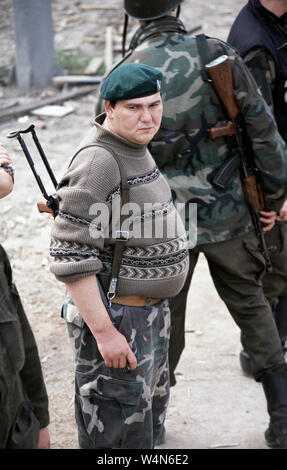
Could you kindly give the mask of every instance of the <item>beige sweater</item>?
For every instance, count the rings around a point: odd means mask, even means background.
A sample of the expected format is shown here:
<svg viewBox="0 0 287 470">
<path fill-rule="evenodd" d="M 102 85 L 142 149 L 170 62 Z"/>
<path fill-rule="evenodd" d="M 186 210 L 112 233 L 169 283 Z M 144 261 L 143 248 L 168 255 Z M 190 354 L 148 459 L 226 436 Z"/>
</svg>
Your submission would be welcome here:
<svg viewBox="0 0 287 470">
<path fill-rule="evenodd" d="M 173 204 L 169 185 L 158 169 L 146 146 L 134 144 L 110 132 L 101 126 L 105 115 L 101 115 L 96 120 L 95 125 L 79 147 L 90 146 L 76 154 L 66 173 L 60 182 L 57 191 L 59 202 L 59 213 L 55 220 L 52 228 L 51 249 L 51 270 L 59 281 L 70 282 L 94 274 L 98 274 L 106 292 L 109 285 L 114 245 L 112 226 L 116 226 L 119 219 L 120 186 L 121 180 L 120 172 L 126 176 L 129 188 L 129 201 L 133 204 L 129 224 L 130 236 L 123 255 L 117 291 L 117 295 L 139 295 L 155 298 L 167 298 L 175 295 L 181 290 L 186 277 L 188 266 L 188 254 L 185 230 L 182 221 Z M 99 207 L 105 207 L 99 218 L 97 213 Z"/>
</svg>

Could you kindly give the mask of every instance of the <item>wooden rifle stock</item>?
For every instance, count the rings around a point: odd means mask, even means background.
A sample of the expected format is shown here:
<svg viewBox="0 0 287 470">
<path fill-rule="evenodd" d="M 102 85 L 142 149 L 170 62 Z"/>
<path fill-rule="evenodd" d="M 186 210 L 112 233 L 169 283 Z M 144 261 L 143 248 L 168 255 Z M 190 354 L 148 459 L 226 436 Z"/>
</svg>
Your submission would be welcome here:
<svg viewBox="0 0 287 470">
<path fill-rule="evenodd" d="M 252 208 L 254 212 L 258 212 L 264 208 L 264 199 L 263 195 L 262 186 L 261 185 L 257 183 L 255 175 L 251 175 L 249 176 L 244 178 L 243 183 L 243 188 L 246 201 Z"/>
<path fill-rule="evenodd" d="M 235 130 L 232 122 L 230 121 L 224 126 L 212 127 L 210 130 L 210 137 L 213 141 L 214 140 L 217 138 L 227 136 L 231 136 L 235 135 Z"/>
<path fill-rule="evenodd" d="M 263 193 L 260 187 L 257 183 L 255 175 L 251 171 L 242 147 L 241 136 L 238 131 L 238 125 L 236 120 L 240 115 L 240 111 L 235 101 L 232 74 L 229 59 L 227 55 L 223 55 L 216 59 L 206 66 L 206 72 L 211 79 L 218 96 L 224 107 L 231 122 L 219 129 L 224 129 L 236 135 L 240 149 L 241 149 L 243 173 L 243 188 L 246 200 L 251 207 L 253 211 L 257 212 L 264 207 Z"/>
<path fill-rule="evenodd" d="M 213 83 L 220 100 L 223 104 L 227 113 L 229 118 L 232 120 L 240 115 L 240 111 L 235 101 L 234 94 L 232 74 L 231 69 L 227 55 L 224 55 L 206 65 L 206 71 Z"/>
<path fill-rule="evenodd" d="M 234 96 L 232 74 L 227 55 L 223 55 L 206 66 L 206 71 L 213 83 L 220 100 L 223 104 L 230 119 L 235 119 L 240 113 L 239 109 L 236 104 Z M 227 126 L 215 127 L 210 130 L 210 136 L 213 140 L 219 137 L 236 135 L 235 129 L 233 123 L 229 121 Z"/>
<path fill-rule="evenodd" d="M 244 194 L 246 201 L 250 208 L 251 216 L 254 224 L 261 251 L 265 259 L 267 271 L 272 272 L 272 265 L 262 229 L 262 225 L 260 221 L 260 212 L 264 207 L 264 200 L 262 188 L 256 179 L 256 175 L 253 170 L 254 162 L 250 162 L 248 145 L 246 145 L 246 134 L 240 111 L 235 100 L 232 73 L 228 55 L 222 55 L 205 66 L 205 70 L 212 82 L 220 101 L 223 105 L 234 129 L 240 153 L 242 176 L 242 181 Z"/>
</svg>

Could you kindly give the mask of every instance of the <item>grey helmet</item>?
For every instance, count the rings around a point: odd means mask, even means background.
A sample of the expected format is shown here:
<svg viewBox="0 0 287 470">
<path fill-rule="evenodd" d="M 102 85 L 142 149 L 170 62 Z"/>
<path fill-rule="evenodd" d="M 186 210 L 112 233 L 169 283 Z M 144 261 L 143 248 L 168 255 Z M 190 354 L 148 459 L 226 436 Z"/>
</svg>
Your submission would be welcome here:
<svg viewBox="0 0 287 470">
<path fill-rule="evenodd" d="M 172 10 L 178 6 L 183 0 L 149 0 L 151 1 L 143 0 L 124 0 L 124 9 L 127 15 L 135 18 L 139 20 L 152 20 L 166 15 Z"/>
</svg>

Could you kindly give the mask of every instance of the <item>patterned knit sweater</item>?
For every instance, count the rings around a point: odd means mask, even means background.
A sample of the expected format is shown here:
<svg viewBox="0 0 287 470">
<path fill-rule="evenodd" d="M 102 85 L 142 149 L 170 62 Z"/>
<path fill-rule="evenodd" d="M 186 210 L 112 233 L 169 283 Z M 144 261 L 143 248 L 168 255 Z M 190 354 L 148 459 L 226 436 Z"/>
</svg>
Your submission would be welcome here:
<svg viewBox="0 0 287 470">
<path fill-rule="evenodd" d="M 51 238 L 51 270 L 59 281 L 70 282 L 94 274 L 98 274 L 106 292 L 109 285 L 114 247 L 114 227 L 119 228 L 121 174 L 128 181 L 130 210 L 127 227 L 130 233 L 123 255 L 116 295 L 140 295 L 153 298 L 167 298 L 175 295 L 181 290 L 186 277 L 188 266 L 188 254 L 185 230 L 181 219 L 172 201 L 169 185 L 158 169 L 146 146 L 132 143 L 110 132 L 102 126 L 105 115 L 101 115 L 96 118 L 95 124 L 81 144 L 66 173 L 60 182 L 56 192 L 59 202 L 59 212 L 53 224 Z"/>
</svg>

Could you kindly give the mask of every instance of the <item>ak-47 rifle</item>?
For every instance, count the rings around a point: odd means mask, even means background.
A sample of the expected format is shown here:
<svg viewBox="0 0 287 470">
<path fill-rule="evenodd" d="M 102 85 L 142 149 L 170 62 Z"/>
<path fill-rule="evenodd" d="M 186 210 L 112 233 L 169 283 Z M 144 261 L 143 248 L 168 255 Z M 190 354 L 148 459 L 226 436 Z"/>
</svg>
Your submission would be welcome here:
<svg viewBox="0 0 287 470">
<path fill-rule="evenodd" d="M 265 259 L 267 271 L 272 272 L 272 267 L 268 249 L 265 240 L 260 219 L 260 212 L 264 207 L 264 199 L 262 189 L 260 184 L 256 178 L 256 170 L 253 155 L 251 155 L 249 142 L 245 127 L 244 120 L 235 101 L 232 74 L 228 56 L 224 54 L 205 66 L 206 71 L 220 100 L 223 105 L 230 120 L 227 126 L 211 129 L 211 137 L 214 138 L 225 135 L 235 135 L 238 147 L 239 154 L 236 155 L 222 167 L 213 182 L 220 187 L 224 187 L 234 169 L 240 167 L 241 171 L 244 194 L 249 207 L 261 251 Z"/>
<path fill-rule="evenodd" d="M 42 194 L 46 200 L 46 202 L 41 202 L 37 203 L 38 208 L 39 212 L 46 212 L 50 213 L 55 217 L 58 213 L 58 202 L 56 194 L 48 195 L 42 181 L 35 168 L 34 162 L 28 149 L 21 135 L 31 133 L 36 146 L 43 162 L 54 186 L 56 190 L 57 184 L 58 184 L 46 156 L 40 143 L 35 130 L 35 126 L 33 124 L 24 130 L 20 130 L 12 132 L 7 135 L 7 138 L 17 138 L 21 146 L 32 171 L 39 186 Z"/>
</svg>

